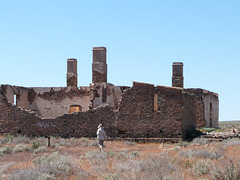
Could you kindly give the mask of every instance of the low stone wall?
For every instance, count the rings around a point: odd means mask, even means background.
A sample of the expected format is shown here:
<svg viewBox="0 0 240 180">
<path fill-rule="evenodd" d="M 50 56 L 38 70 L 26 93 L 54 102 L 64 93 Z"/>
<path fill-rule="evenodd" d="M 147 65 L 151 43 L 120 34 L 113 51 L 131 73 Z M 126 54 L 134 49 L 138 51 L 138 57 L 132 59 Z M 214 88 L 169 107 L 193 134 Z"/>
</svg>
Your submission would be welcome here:
<svg viewBox="0 0 240 180">
<path fill-rule="evenodd" d="M 35 113 L 31 111 L 27 111 L 11 104 L 5 97 L 0 94 L 0 105 L 1 109 L 0 116 L 0 133 L 23 134 L 35 136 L 50 136 L 48 135 L 67 137 L 83 137 L 81 136 L 90 137 L 95 137 L 98 124 L 102 123 L 106 128 L 110 136 L 115 136 L 116 132 L 116 127 L 114 122 L 115 118 L 115 114 L 111 107 L 103 107 L 92 110 L 85 112 L 80 112 L 71 114 L 67 114 L 59 117 L 55 119 L 47 119 L 38 117 Z"/>
<path fill-rule="evenodd" d="M 0 115 L 0 133 L 5 133 L 18 134 L 16 133 L 31 135 L 31 134 L 36 135 L 41 135 L 36 128 L 37 123 L 41 121 L 41 117 L 40 119 L 34 112 L 24 110 L 19 107 L 12 105 L 5 97 L 0 94 L 0 106 L 1 110 Z"/>
<path fill-rule="evenodd" d="M 31 136 L 50 136 L 73 137 L 96 137 L 96 133 L 97 127 L 100 123 L 103 124 L 109 136 L 116 137 L 116 129 L 115 118 L 116 116 L 114 111 L 109 107 L 102 107 L 92 110 L 85 112 L 80 112 L 71 114 L 67 114 L 62 116 L 55 119 L 46 119 L 38 117 L 34 112 L 28 111 L 25 110 L 13 105 L 7 101 L 7 99 L 0 94 L 0 105 L 1 109 L 0 118 L 0 133 L 25 134 Z"/>
</svg>

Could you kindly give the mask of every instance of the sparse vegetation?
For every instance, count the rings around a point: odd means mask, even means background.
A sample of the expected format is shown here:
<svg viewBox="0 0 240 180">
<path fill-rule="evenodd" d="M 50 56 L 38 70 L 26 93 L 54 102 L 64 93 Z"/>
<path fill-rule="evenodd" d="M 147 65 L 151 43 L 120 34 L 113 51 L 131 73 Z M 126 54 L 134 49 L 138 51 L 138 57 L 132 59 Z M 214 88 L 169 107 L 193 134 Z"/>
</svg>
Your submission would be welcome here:
<svg viewBox="0 0 240 180">
<path fill-rule="evenodd" d="M 209 161 L 198 160 L 196 163 L 194 163 L 192 170 L 194 175 L 197 176 L 205 175 L 205 174 L 209 173 L 210 169 L 209 164 L 208 166 L 209 162 Z"/>
<path fill-rule="evenodd" d="M 196 144 L 203 145 L 211 143 L 210 142 L 210 141 L 204 138 L 197 138 L 193 139 L 194 140 L 190 143 L 192 144 Z"/>
<path fill-rule="evenodd" d="M 46 146 L 40 146 L 36 149 L 34 149 L 34 153 L 37 154 L 41 152 L 47 152 L 47 150 Z"/>
<path fill-rule="evenodd" d="M 210 173 L 210 178 L 214 180 L 220 180 L 218 179 L 225 180 L 239 180 L 240 178 L 240 167 L 239 160 L 238 158 L 238 163 L 234 163 L 234 161 L 230 159 L 229 162 L 225 162 L 224 165 L 220 166 L 218 165 L 212 168 L 212 169 Z"/>
<path fill-rule="evenodd" d="M 0 155 L 7 154 L 11 154 L 12 153 L 12 149 L 9 147 L 1 147 L 0 150 Z"/>
<path fill-rule="evenodd" d="M 30 138 L 26 136 L 18 135 L 17 137 L 13 138 L 13 139 L 12 143 L 16 144 L 23 143 L 27 144 L 31 142 Z"/>
<path fill-rule="evenodd" d="M 71 157 L 67 156 L 62 156 L 57 153 L 59 152 L 55 152 L 55 153 L 48 155 L 44 155 L 40 157 L 35 158 L 33 161 L 37 166 L 35 168 L 15 170 L 8 179 L 13 180 L 26 180 L 31 179 L 44 180 L 57 179 L 54 177 L 61 175 L 65 176 L 73 173 L 73 165 L 71 159 Z"/>
<path fill-rule="evenodd" d="M 201 150 L 194 149 L 190 149 L 185 151 L 180 151 L 179 154 L 180 157 L 192 158 L 193 157 L 203 158 L 210 159 L 215 159 L 219 160 L 224 154 L 222 152 L 214 150 L 215 151 Z"/>
<path fill-rule="evenodd" d="M 99 153 L 98 141 L 87 138 L 72 138 L 68 139 L 51 137 L 51 146 L 47 147 L 47 138 L 31 138 L 24 136 L 14 136 L 7 134 L 0 137 L 0 169 L 12 162 L 16 163 L 12 167 L 7 169 L 4 173 L 4 178 L 0 174 L 0 179 L 8 179 L 14 180 L 29 179 L 49 180 L 56 179 L 67 179 L 71 176 L 74 179 L 97 179 L 101 180 L 105 179 L 110 180 L 131 179 L 129 180 L 140 179 L 145 179 L 152 180 L 156 179 L 169 180 L 193 179 L 210 180 L 210 179 L 217 180 L 236 180 L 240 179 L 240 138 L 234 138 L 216 142 L 212 142 L 203 138 L 195 138 L 192 142 L 184 141 L 177 143 L 154 144 L 154 143 L 143 144 L 130 141 L 109 141 L 104 148 L 104 153 Z"/>
<path fill-rule="evenodd" d="M 32 149 L 37 149 L 41 146 L 40 142 L 36 141 L 33 141 L 32 144 Z"/>
<path fill-rule="evenodd" d="M 3 138 L 1 139 L 0 140 L 0 144 L 3 144 L 11 142 L 13 140 L 14 136 L 9 134 L 5 134 Z"/>
<path fill-rule="evenodd" d="M 23 152 L 26 151 L 30 151 L 30 149 L 27 145 L 23 145 L 19 144 L 15 146 L 12 151 L 13 151 L 13 153 Z"/>
</svg>

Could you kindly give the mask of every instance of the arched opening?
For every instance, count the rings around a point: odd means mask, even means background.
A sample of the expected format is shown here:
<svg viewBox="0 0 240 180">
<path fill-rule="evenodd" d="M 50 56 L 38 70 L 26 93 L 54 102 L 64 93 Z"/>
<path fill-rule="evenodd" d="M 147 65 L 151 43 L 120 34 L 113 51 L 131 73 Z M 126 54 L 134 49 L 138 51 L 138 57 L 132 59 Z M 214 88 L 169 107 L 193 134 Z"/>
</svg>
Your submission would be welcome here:
<svg viewBox="0 0 240 180">
<path fill-rule="evenodd" d="M 72 113 L 82 111 L 82 106 L 78 105 L 70 105 L 69 112 L 70 113 Z"/>
<path fill-rule="evenodd" d="M 210 101 L 210 118 L 209 127 L 212 127 L 213 125 L 212 120 L 213 118 L 212 119 L 213 114 L 212 110 L 213 112 L 212 107 L 212 103 Z"/>
</svg>

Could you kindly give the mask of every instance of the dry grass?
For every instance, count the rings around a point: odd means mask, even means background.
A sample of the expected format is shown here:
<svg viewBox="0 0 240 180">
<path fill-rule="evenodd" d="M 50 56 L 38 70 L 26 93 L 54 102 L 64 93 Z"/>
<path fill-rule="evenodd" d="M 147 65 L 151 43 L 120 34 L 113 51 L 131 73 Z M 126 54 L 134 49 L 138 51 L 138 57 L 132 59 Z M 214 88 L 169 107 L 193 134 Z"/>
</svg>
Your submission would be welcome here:
<svg viewBox="0 0 240 180">
<path fill-rule="evenodd" d="M 224 130 L 230 130 L 234 128 L 240 129 L 240 121 L 223 121 L 219 122 L 219 127 Z"/>
<path fill-rule="evenodd" d="M 94 179 L 98 180 L 105 179 L 109 180 L 130 179 L 138 179 L 149 180 L 162 179 L 166 180 L 197 179 L 220 179 L 224 180 L 231 179 L 236 180 L 240 179 L 240 139 L 229 139 L 217 143 L 213 143 L 201 138 L 197 138 L 191 142 L 181 142 L 174 144 L 142 144 L 125 141 L 113 141 L 105 143 L 104 153 L 100 153 L 97 145 L 97 141 L 86 138 L 73 138 L 69 139 L 57 138 L 51 138 L 51 147 L 46 147 L 47 139 L 43 138 L 37 138 L 31 139 L 27 137 L 23 136 L 14 137 L 10 135 L 0 137 L 0 179 L 27 179 L 64 179 L 68 180 L 81 179 Z M 14 163 L 11 167 L 1 170 L 5 166 L 10 163 Z"/>
</svg>

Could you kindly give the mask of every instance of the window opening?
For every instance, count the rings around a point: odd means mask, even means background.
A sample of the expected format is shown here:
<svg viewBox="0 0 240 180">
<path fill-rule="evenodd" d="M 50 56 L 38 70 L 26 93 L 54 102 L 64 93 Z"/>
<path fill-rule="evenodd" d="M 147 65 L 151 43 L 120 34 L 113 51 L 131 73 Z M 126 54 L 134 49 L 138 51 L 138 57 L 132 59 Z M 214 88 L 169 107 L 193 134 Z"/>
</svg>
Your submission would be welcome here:
<svg viewBox="0 0 240 180">
<path fill-rule="evenodd" d="M 17 98 L 15 94 L 14 97 L 14 105 L 17 105 Z"/>
<path fill-rule="evenodd" d="M 69 113 L 72 113 L 82 111 L 82 106 L 78 105 L 70 105 Z"/>
<path fill-rule="evenodd" d="M 16 105 L 17 106 L 19 102 L 20 98 L 20 95 L 18 94 L 15 95 L 14 93 L 14 103 L 13 101 L 14 105 Z"/>
</svg>

